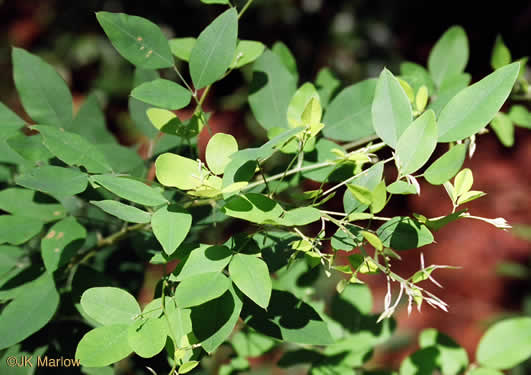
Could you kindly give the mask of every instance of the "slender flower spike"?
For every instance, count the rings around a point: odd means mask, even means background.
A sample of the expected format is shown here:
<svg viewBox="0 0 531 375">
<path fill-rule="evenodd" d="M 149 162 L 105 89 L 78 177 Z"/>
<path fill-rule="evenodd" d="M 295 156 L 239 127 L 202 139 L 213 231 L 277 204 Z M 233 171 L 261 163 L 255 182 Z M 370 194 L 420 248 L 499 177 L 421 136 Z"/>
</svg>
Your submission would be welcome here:
<svg viewBox="0 0 531 375">
<path fill-rule="evenodd" d="M 504 230 L 511 229 L 512 227 L 504 218 L 500 217 L 492 219 L 485 218 L 477 216 L 467 215 L 464 214 L 463 217 L 480 220 L 488 223 L 496 227 L 497 228 Z"/>
</svg>

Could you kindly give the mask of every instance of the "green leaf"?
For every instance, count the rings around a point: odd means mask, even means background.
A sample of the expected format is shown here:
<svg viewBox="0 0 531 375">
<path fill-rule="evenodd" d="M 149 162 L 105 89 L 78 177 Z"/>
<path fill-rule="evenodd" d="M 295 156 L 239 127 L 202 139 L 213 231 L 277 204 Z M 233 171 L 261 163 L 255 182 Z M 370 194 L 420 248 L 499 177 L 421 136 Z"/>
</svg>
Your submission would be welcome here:
<svg viewBox="0 0 531 375">
<path fill-rule="evenodd" d="M 464 162 L 466 156 L 467 146 L 468 145 L 462 144 L 455 145 L 448 151 L 440 157 L 428 167 L 424 174 L 425 179 L 432 185 L 440 185 L 449 180 L 457 174 Z"/>
<path fill-rule="evenodd" d="M 38 234 L 39 234 L 43 226 L 43 222 L 37 219 L 14 215 L 0 215 L 0 244 L 5 243 L 9 243 L 15 245 L 23 244 Z"/>
<path fill-rule="evenodd" d="M 167 323 L 161 319 L 155 318 L 148 318 L 146 319 L 138 320 L 129 326 L 127 340 L 131 349 L 140 356 L 144 358 L 150 358 L 161 352 L 165 347 L 167 335 Z"/>
<path fill-rule="evenodd" d="M 137 87 L 131 92 L 131 96 L 143 102 L 167 109 L 174 110 L 185 108 L 190 103 L 192 96 L 188 90 L 175 82 L 164 79 L 157 79 L 152 81 L 144 83 Z"/>
<path fill-rule="evenodd" d="M 195 88 L 200 89 L 213 83 L 222 77 L 231 64 L 233 60 L 236 48 L 238 29 L 238 15 L 235 8 L 230 8 L 220 15 L 201 32 L 190 54 L 190 72 Z"/>
<path fill-rule="evenodd" d="M 476 367 L 468 372 L 468 375 L 503 375 L 504 373 L 500 371 L 489 368 L 481 367 Z"/>
<path fill-rule="evenodd" d="M 509 116 L 512 121 L 518 126 L 526 128 L 531 128 L 531 113 L 522 105 L 513 105 L 509 112 Z"/>
<path fill-rule="evenodd" d="M 178 373 L 181 374 L 185 374 L 191 371 L 200 364 L 199 363 L 198 361 L 188 361 L 179 366 Z M 222 3 L 222 1 L 229 1 L 227 0 L 202 0 L 202 2 L 209 3 Z"/>
<path fill-rule="evenodd" d="M 439 117 L 438 127 L 439 135 L 439 142 L 450 142 L 460 140 L 470 136 L 476 133 L 488 124 L 492 120 L 503 104 L 509 95 L 516 80 L 519 70 L 519 63 L 513 63 L 497 70 L 481 80 L 460 92 L 448 102 L 442 111 Z"/>
<path fill-rule="evenodd" d="M 15 178 L 15 182 L 19 185 L 28 188 L 44 192 L 56 197 L 63 197 L 72 196 L 82 192 L 86 189 L 88 182 L 88 176 L 78 170 L 53 166 L 44 166 L 29 170 Z"/>
<path fill-rule="evenodd" d="M 287 46 L 282 41 L 278 41 L 274 43 L 272 48 L 272 52 L 279 57 L 281 62 L 284 66 L 291 74 L 294 78 L 296 83 L 297 83 L 299 76 L 295 57 Z"/>
<path fill-rule="evenodd" d="M 126 291 L 122 289 L 114 287 L 93 287 L 85 291 L 81 297 L 81 305 L 85 312 L 94 320 L 103 325 L 109 325 L 122 324 L 131 325 L 134 321 L 135 317 L 141 312 L 140 307 L 136 299 Z"/>
<path fill-rule="evenodd" d="M 65 210 L 60 204 L 48 203 L 41 203 L 34 201 L 35 191 L 15 187 L 13 188 L 8 188 L 0 191 L 0 210 L 2 210 L 17 216 L 22 216 L 37 219 L 44 222 L 49 222 L 59 220 L 63 218 L 65 214 Z"/>
<path fill-rule="evenodd" d="M 190 37 L 183 38 L 176 38 L 169 40 L 169 44 L 172 54 L 176 57 L 184 61 L 188 62 L 193 48 L 196 42 L 196 38 Z"/>
<path fill-rule="evenodd" d="M 345 228 L 351 233 L 352 237 L 346 233 L 340 228 L 336 232 L 331 240 L 331 245 L 333 249 L 338 250 L 351 251 L 361 246 L 363 242 L 363 237 L 361 234 L 361 229 L 356 226 L 350 225 Z"/>
<path fill-rule="evenodd" d="M 417 191 L 415 186 L 405 181 L 396 181 L 388 186 L 387 187 L 387 191 L 391 194 L 400 194 L 404 195 L 413 194 L 417 194 Z"/>
<path fill-rule="evenodd" d="M 405 62 L 400 64 L 400 69 L 401 77 L 410 84 L 415 91 L 418 91 L 420 87 L 424 85 L 428 88 L 429 93 L 432 94 L 435 92 L 435 86 L 433 81 L 428 71 L 422 66 L 418 64 L 410 62 Z"/>
<path fill-rule="evenodd" d="M 319 210 L 313 207 L 305 206 L 307 207 L 298 207 L 290 210 L 286 212 L 283 218 L 275 220 L 279 225 L 293 226 L 303 226 L 319 220 L 321 219 L 321 214 Z"/>
<path fill-rule="evenodd" d="M 283 64 L 280 58 L 270 50 L 266 50 L 255 63 L 253 69 L 253 79 L 250 87 L 249 102 L 253 113 L 256 119 L 265 130 L 275 127 L 289 128 L 286 117 L 289 104 L 296 90 L 296 79 Z"/>
<path fill-rule="evenodd" d="M 437 143 L 437 128 L 435 114 L 432 110 L 428 110 L 419 117 L 407 128 L 399 139 L 397 144 L 396 151 L 398 156 L 400 167 L 400 174 L 405 175 L 412 174 L 422 167 L 429 159 L 436 147 Z"/>
<path fill-rule="evenodd" d="M 12 52 L 14 81 L 22 103 L 26 111 L 35 122 L 40 123 L 48 124 L 59 127 L 67 127 L 72 120 L 72 110 L 73 106 L 71 93 L 65 82 L 52 66 L 51 66 L 39 57 L 19 48 L 13 48 Z"/>
<path fill-rule="evenodd" d="M 384 246 L 392 248 L 396 250 L 407 250 L 421 247 L 433 243 L 434 237 L 428 228 L 424 225 L 419 223 L 408 217 L 394 217 L 379 227 L 376 233 L 381 240 Z"/>
<path fill-rule="evenodd" d="M 352 184 L 347 184 L 347 187 L 351 194 L 361 203 L 368 206 L 372 203 L 372 195 L 371 191 L 361 186 L 356 185 Z"/>
<path fill-rule="evenodd" d="M 257 357 L 267 352 L 275 346 L 275 341 L 270 338 L 255 332 L 251 330 L 246 331 L 248 332 L 239 331 L 232 336 L 231 343 L 238 356 L 243 358 L 252 357 Z"/>
<path fill-rule="evenodd" d="M 77 222 L 74 217 L 69 217 L 60 221 L 51 227 L 46 236 L 41 239 L 41 254 L 47 271 L 51 273 L 66 264 L 76 253 L 82 246 L 87 235 L 85 228 Z"/>
<path fill-rule="evenodd" d="M 214 174 L 218 175 L 224 173 L 225 167 L 231 162 L 230 156 L 238 151 L 238 144 L 235 138 L 231 134 L 216 133 L 209 141 L 206 148 L 205 156 L 208 167 Z"/>
<path fill-rule="evenodd" d="M 182 190 L 188 190 L 196 188 L 201 185 L 201 173 L 206 181 L 207 171 L 200 167 L 197 161 L 183 157 L 179 155 L 171 153 L 164 153 L 157 158 L 155 162 L 157 178 L 162 185 L 172 187 L 176 187 Z"/>
<path fill-rule="evenodd" d="M 429 98 L 428 89 L 425 85 L 421 86 L 417 92 L 415 99 L 415 103 L 416 107 L 419 112 L 423 112 L 428 102 Z"/>
<path fill-rule="evenodd" d="M 471 80 L 471 75 L 466 73 L 461 73 L 449 79 L 444 82 L 439 89 L 436 96 L 432 101 L 428 107 L 434 111 L 438 117 L 443 109 L 450 100 L 456 95 L 468 86 Z"/>
<path fill-rule="evenodd" d="M 493 325 L 487 331 L 481 339 L 477 348 L 476 355 L 478 363 L 486 367 L 499 370 L 503 370 L 511 368 L 517 365 L 527 359 L 531 356 L 531 337 L 529 333 L 531 330 L 531 317 L 518 317 L 504 320 Z"/>
<path fill-rule="evenodd" d="M 461 373 L 466 370 L 469 363 L 468 356 L 466 350 L 457 344 L 454 340 L 432 328 L 421 331 L 419 338 L 420 348 L 435 347 L 439 352 L 435 362 L 438 368 L 440 368 L 443 375 L 456 375 Z"/>
<path fill-rule="evenodd" d="M 434 46 L 428 58 L 428 69 L 436 85 L 440 87 L 443 82 L 464 71 L 468 61 L 469 55 L 468 39 L 465 30 L 459 26 L 451 26 L 441 37 Z"/>
<path fill-rule="evenodd" d="M 355 167 L 354 163 L 345 163 L 339 166 L 337 164 L 302 172 L 303 177 L 319 182 L 336 182 L 343 181 L 352 176 Z M 304 167 L 318 163 L 326 162 L 337 159 L 338 155 L 334 153 L 334 149 L 343 151 L 343 149 L 336 143 L 325 138 L 321 138 L 316 141 L 314 150 L 308 154 L 307 160 L 303 161 L 303 167 Z"/>
<path fill-rule="evenodd" d="M 244 254 L 238 253 L 233 256 L 229 266 L 230 277 L 238 288 L 247 296 L 258 305 L 265 309 L 267 308 L 271 296 L 272 284 L 268 268 L 265 262 L 253 255 Z"/>
<path fill-rule="evenodd" d="M 98 207 L 107 213 L 116 217 L 124 221 L 134 223 L 148 223 L 151 221 L 151 217 L 150 213 L 114 200 L 103 200 L 101 201 L 90 201 L 90 203 Z"/>
<path fill-rule="evenodd" d="M 274 338 L 280 340 L 293 343 L 312 345 L 325 345 L 333 343 L 333 339 L 328 328 L 328 325 L 314 309 L 308 304 L 300 300 L 290 293 L 285 291 L 273 290 L 268 310 L 267 311 L 254 304 L 246 303 L 242 312 L 242 318 L 246 324 L 263 334 Z"/>
<path fill-rule="evenodd" d="M 64 130 L 48 126 L 39 125 L 34 127 L 41 134 L 44 144 L 51 153 L 67 164 L 73 166 L 84 166 L 89 173 L 97 173 L 108 172 L 112 170 L 103 153 L 100 152 L 95 145 L 91 144 L 82 137 L 76 134 L 64 131 Z"/>
<path fill-rule="evenodd" d="M 117 324 L 113 325 L 96 328 L 86 333 L 78 344 L 75 355 L 75 358 L 80 360 L 81 365 L 89 367 L 101 367 L 110 365 L 123 359 L 132 353 L 133 351 L 128 342 L 128 332 L 129 326 L 125 324 Z"/>
<path fill-rule="evenodd" d="M 162 246 L 166 254 L 171 255 L 186 237 L 190 229 L 192 221 L 192 217 L 186 210 L 175 204 L 162 207 L 153 214 L 151 220 L 151 224 L 154 235 Z"/>
<path fill-rule="evenodd" d="M 454 184 L 455 193 L 457 196 L 461 196 L 470 190 L 473 184 L 473 177 L 472 172 L 469 168 L 465 168 L 458 173 L 455 177 Z"/>
<path fill-rule="evenodd" d="M 108 129 L 105 122 L 105 118 L 97 98 L 96 94 L 90 94 L 84 101 L 71 124 L 64 129 L 66 130 L 78 134 L 90 142 L 97 144 L 107 143 L 116 144 L 116 139 Z"/>
<path fill-rule="evenodd" d="M 310 83 L 305 83 L 295 92 L 289 103 L 287 111 L 287 120 L 290 127 L 294 128 L 302 125 L 302 116 L 306 108 L 313 98 L 319 98 L 317 91 L 314 86 Z"/>
<path fill-rule="evenodd" d="M 59 305 L 59 294 L 56 289 L 52 275 L 45 273 L 36 279 L 21 286 L 13 301 L 4 306 L 0 315 L 0 350 L 11 346 L 25 339 L 45 326 L 53 317 Z M 4 227 L 2 223 L 0 228 Z"/>
<path fill-rule="evenodd" d="M 225 246 L 220 246 L 200 245 L 199 248 L 193 250 L 185 261 L 183 266 L 176 278 L 177 282 L 183 280 L 189 277 L 212 272 L 221 272 L 229 263 L 233 252 Z"/>
<path fill-rule="evenodd" d="M 141 17 L 129 15 L 121 13 L 97 12 L 96 16 L 101 26 L 104 30 L 113 45 L 120 54 L 130 62 L 138 67 L 146 69 L 157 69 L 171 67 L 173 66 L 173 60 L 168 42 L 164 35 L 158 26 L 150 21 Z"/>
<path fill-rule="evenodd" d="M 125 147 L 118 144 L 99 144 L 97 147 L 105 156 L 115 173 L 124 173 L 142 169 L 144 162 L 133 148 Z"/>
<path fill-rule="evenodd" d="M 374 134 L 372 115 L 372 107 L 377 81 L 376 79 L 367 79 L 344 89 L 331 101 L 322 121 L 326 125 L 323 129 L 324 136 L 333 139 L 343 141 L 354 141 Z"/>
<path fill-rule="evenodd" d="M 182 280 L 175 290 L 175 294 L 174 297 L 177 304 L 180 308 L 184 308 L 201 305 L 207 302 L 217 298 L 224 294 L 228 289 L 231 283 L 229 279 L 222 272 L 210 272 L 192 276 Z"/>
<path fill-rule="evenodd" d="M 108 190 L 120 197 L 136 203 L 148 206 L 156 206 L 168 203 L 167 202 L 166 198 L 158 191 L 142 182 L 125 177 L 119 177 L 112 175 L 94 175 L 89 178 L 93 182 L 104 187 Z"/>
<path fill-rule="evenodd" d="M 370 191 L 374 190 L 378 185 L 382 179 L 383 173 L 383 163 L 377 163 L 363 172 L 360 176 L 352 180 L 350 184 L 362 187 Z M 369 205 L 361 203 L 358 199 L 357 200 L 348 188 L 344 195 L 343 200 L 344 209 L 346 213 L 359 212 L 365 211 Z"/>
<path fill-rule="evenodd" d="M 192 308 L 191 316 L 192 324 L 194 328 L 193 333 L 207 353 L 211 353 L 229 337 L 238 321 L 242 307 L 242 301 L 240 297 L 234 289 L 231 283 L 229 283 L 229 289 L 220 297 L 198 306 Z"/>
<path fill-rule="evenodd" d="M 236 69 L 248 64 L 254 61 L 260 57 L 264 51 L 265 47 L 261 42 L 246 40 L 240 40 L 237 45 L 235 53 L 235 57 L 233 63 L 231 64 L 231 68 Z"/>
<path fill-rule="evenodd" d="M 509 116 L 499 111 L 492 120 L 490 125 L 493 130 L 502 144 L 506 147 L 512 147 L 514 144 L 514 125 Z"/>
<path fill-rule="evenodd" d="M 383 245 L 381 241 L 378 237 L 378 236 L 370 232 L 366 231 L 361 231 L 360 233 L 365 239 L 371 245 L 377 250 L 382 251 L 383 249 Z"/>
<path fill-rule="evenodd" d="M 154 139 L 159 132 L 154 128 L 147 115 L 146 111 L 153 106 L 140 101 L 130 96 L 129 97 L 128 106 L 131 117 L 135 126 L 141 133 L 149 138 Z M 139 86 L 143 83 L 150 82 L 159 78 L 159 74 L 154 70 L 146 70 L 139 68 L 135 69 L 133 84 L 134 87 Z"/>
<path fill-rule="evenodd" d="M 209 4 L 223 4 L 230 5 L 229 0 L 201 0 L 202 3 Z M 183 373 L 180 369 L 179 372 L 179 373 Z"/>
<path fill-rule="evenodd" d="M 424 375 L 433 374 L 437 369 L 437 359 L 439 355 L 439 350 L 435 347 L 431 346 L 418 350 L 411 355 L 405 358 L 402 362 L 399 371 L 399 375 Z"/>
<path fill-rule="evenodd" d="M 326 108 L 330 102 L 331 99 L 336 92 L 336 91 L 340 86 L 341 82 L 339 81 L 328 67 L 320 69 L 318 73 L 315 81 L 315 85 L 318 91 L 321 103 L 324 109 Z M 372 129 L 372 123 L 370 127 Z"/>
<path fill-rule="evenodd" d="M 457 205 L 460 205 L 482 197 L 486 195 L 486 193 L 480 191 L 476 191 L 472 190 L 465 193 L 459 197 L 457 201 Z"/>
<path fill-rule="evenodd" d="M 492 53 L 490 63 L 492 68 L 495 70 L 500 68 L 511 63 L 511 54 L 509 50 L 502 39 L 501 35 L 498 35 L 496 39 L 494 47 Z"/>
<path fill-rule="evenodd" d="M 47 164 L 48 162 L 53 156 L 43 144 L 42 138 L 40 134 L 37 134 L 30 136 L 21 133 L 7 139 L 6 141 L 10 148 L 25 159 L 34 163 L 34 165 Z"/>
<path fill-rule="evenodd" d="M 402 87 L 398 81 L 389 70 L 385 69 L 381 73 L 377 82 L 371 110 L 372 112 L 372 123 L 377 135 L 390 147 L 395 148 L 398 140 L 402 134 L 412 122 L 412 111 L 410 102 Z"/>
</svg>

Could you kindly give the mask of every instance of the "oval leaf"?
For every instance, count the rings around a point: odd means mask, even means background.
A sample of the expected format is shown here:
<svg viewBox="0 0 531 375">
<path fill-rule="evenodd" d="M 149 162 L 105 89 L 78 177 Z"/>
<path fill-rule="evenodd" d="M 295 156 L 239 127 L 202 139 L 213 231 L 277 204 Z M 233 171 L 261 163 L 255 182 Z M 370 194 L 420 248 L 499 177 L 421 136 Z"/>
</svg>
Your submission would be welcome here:
<svg viewBox="0 0 531 375">
<path fill-rule="evenodd" d="M 99 327 L 94 329 L 85 334 L 79 343 L 76 350 L 75 358 L 80 360 L 81 365 L 89 367 L 102 367 L 110 365 L 123 359 L 133 352 L 128 342 L 128 325 L 121 324 Z"/>
<path fill-rule="evenodd" d="M 467 146 L 464 144 L 457 144 L 431 164 L 424 174 L 425 179 L 432 185 L 439 185 L 449 180 L 456 175 L 463 165 L 466 156 Z"/>
<path fill-rule="evenodd" d="M 513 318 L 507 319 L 497 323 L 490 327 L 480 341 L 477 349 L 476 356 L 477 360 L 480 364 L 490 368 L 501 370 L 512 368 L 525 360 L 531 356 L 531 335 L 528 334 L 531 332 L 531 318 L 527 317 Z"/>
<path fill-rule="evenodd" d="M 101 209 L 107 213 L 127 222 L 136 223 L 149 223 L 151 219 L 150 213 L 139 209 L 135 207 L 127 205 L 117 201 L 111 200 L 103 200 L 101 201 L 89 201 L 93 204 Z"/>
<path fill-rule="evenodd" d="M 229 269 L 230 277 L 241 291 L 257 304 L 263 308 L 267 308 L 271 296 L 272 284 L 268 268 L 265 262 L 253 255 L 241 254 L 235 254 L 232 259 L 229 265 Z"/>
<path fill-rule="evenodd" d="M 48 272 L 53 272 L 68 262 L 76 253 L 83 244 L 87 234 L 85 228 L 76 221 L 75 217 L 69 217 L 62 220 L 51 227 L 46 236 L 41 239 L 41 252 L 45 266 Z"/>
<path fill-rule="evenodd" d="M 66 127 L 72 122 L 72 110 L 73 106 L 71 93 L 67 85 L 55 69 L 40 58 L 20 48 L 13 48 L 12 52 L 14 81 L 22 103 L 26 111 L 35 122 L 48 124 L 60 127 Z"/>
<path fill-rule="evenodd" d="M 519 63 L 516 62 L 501 68 L 492 73 L 478 82 L 468 87 L 460 92 L 448 102 L 441 112 L 438 124 L 439 142 L 451 142 L 463 139 L 476 133 L 488 124 L 498 112 L 509 95 L 518 76 L 519 68 Z"/>
<path fill-rule="evenodd" d="M 153 188 L 147 185 L 142 182 L 127 178 L 128 177 L 119 177 L 111 175 L 96 175 L 89 177 L 92 181 L 104 187 L 108 190 L 120 197 L 128 200 L 137 203 L 147 206 L 155 206 L 167 203 L 167 201 L 162 194 Z"/>
<path fill-rule="evenodd" d="M 37 219 L 14 215 L 0 215 L 0 243 L 9 243 L 15 245 L 23 244 L 38 234 L 39 234 L 43 226 L 43 222 Z"/>
<path fill-rule="evenodd" d="M 238 151 L 238 144 L 235 138 L 231 134 L 217 133 L 208 142 L 205 155 L 206 161 L 209 168 L 214 174 L 218 175 L 223 173 L 226 166 L 230 163 L 231 159 L 230 156 Z"/>
<path fill-rule="evenodd" d="M 424 246 L 433 243 L 434 237 L 428 228 L 424 225 L 419 223 L 408 217 L 394 217 L 379 227 L 376 233 L 382 242 L 384 246 L 392 248 L 396 250 L 407 250 Z"/>
<path fill-rule="evenodd" d="M 131 96 L 143 102 L 167 109 L 172 110 L 180 109 L 185 107 L 190 103 L 192 96 L 188 90 L 175 82 L 164 79 L 157 79 L 152 81 L 144 83 L 137 87 L 131 92 Z"/>
<path fill-rule="evenodd" d="M 323 133 L 326 137 L 341 141 L 354 141 L 374 134 L 372 119 L 372 105 L 375 93 L 377 79 L 368 79 L 348 87 L 343 90 L 331 101 L 323 119 L 324 124 Z"/>
<path fill-rule="evenodd" d="M 255 63 L 253 68 L 253 78 L 250 89 L 249 101 L 253 114 L 262 127 L 266 129 L 277 127 L 288 128 L 287 118 L 286 120 L 288 106 L 296 90 L 296 78 L 288 70 L 284 65 L 278 56 L 267 49 Z"/>
<path fill-rule="evenodd" d="M 99 12 L 96 15 L 98 21 L 104 30 L 113 45 L 122 56 L 133 64 L 141 68 L 148 69 L 155 69 L 173 67 L 173 59 L 168 42 L 164 35 L 158 26 L 150 21 L 141 17 L 129 15 L 121 13 Z"/>
<path fill-rule="evenodd" d="M 177 304 L 180 308 L 184 308 L 193 306 L 197 306 L 207 302 L 213 300 L 222 295 L 228 290 L 231 283 L 229 279 L 220 272 L 211 272 L 189 277 L 182 281 L 176 288 L 174 297 Z"/>
<path fill-rule="evenodd" d="M 185 261 L 183 266 L 176 278 L 177 281 L 180 281 L 191 276 L 211 272 L 221 272 L 229 262 L 233 252 L 225 246 L 216 246 L 202 245 L 198 248 L 193 250 Z"/>
<path fill-rule="evenodd" d="M 154 235 L 162 246 L 167 255 L 171 255 L 184 240 L 190 229 L 192 221 L 192 216 L 180 206 L 173 204 L 174 205 L 165 206 L 161 208 L 152 215 L 151 224 Z"/>
<path fill-rule="evenodd" d="M 75 169 L 65 168 L 54 166 L 45 166 L 32 169 L 16 177 L 15 182 L 19 185 L 32 189 L 47 193 L 55 197 L 63 197 L 72 196 L 81 193 L 86 189 L 88 182 L 88 175 Z"/>
<path fill-rule="evenodd" d="M 67 164 L 73 166 L 83 166 L 88 172 L 97 173 L 110 172 L 112 169 L 105 156 L 96 146 L 85 140 L 82 136 L 53 127 L 40 125 L 34 127 L 41 135 L 43 139 L 43 143 L 51 153 Z"/>
<path fill-rule="evenodd" d="M 399 160 L 401 175 L 407 175 L 413 173 L 423 166 L 428 160 L 435 149 L 437 142 L 437 127 L 435 118 L 435 114 L 432 110 L 428 110 L 415 120 L 403 133 L 398 142 L 396 150 Z"/>
<path fill-rule="evenodd" d="M 468 61 L 469 53 L 468 40 L 464 29 L 459 26 L 453 26 L 446 31 L 437 42 L 431 52 L 428 61 L 428 69 L 436 85 L 439 86 L 446 80 L 464 71 Z"/>
<path fill-rule="evenodd" d="M 136 299 L 126 291 L 122 289 L 114 287 L 95 287 L 86 290 L 81 297 L 81 305 L 85 312 L 94 320 L 103 325 L 125 324 L 129 325 L 133 323 L 135 318 L 140 312 L 140 307 Z"/>
<path fill-rule="evenodd" d="M 187 190 L 195 188 L 200 185 L 200 175 L 201 171 L 198 162 L 172 153 L 164 153 L 157 158 L 155 163 L 156 169 L 156 176 L 160 183 L 165 186 L 176 187 L 182 190 Z"/>
<path fill-rule="evenodd" d="M 213 83 L 223 75 L 232 63 L 236 47 L 238 28 L 238 15 L 235 8 L 230 8 L 219 16 L 203 30 L 199 36 L 190 54 L 190 72 L 195 88 L 200 89 Z"/>
<path fill-rule="evenodd" d="M 261 56 L 265 48 L 264 44 L 260 42 L 247 40 L 240 40 L 236 48 L 234 61 L 231 66 L 231 68 L 238 68 L 248 64 L 254 61 Z"/>
<path fill-rule="evenodd" d="M 174 38 L 169 41 L 170 49 L 174 56 L 184 61 L 189 61 L 190 55 L 193 48 L 196 42 L 196 38 L 190 37 L 183 38 Z"/>
<path fill-rule="evenodd" d="M 59 305 L 59 294 L 56 290 L 52 274 L 46 273 L 33 281 L 28 283 L 21 287 L 14 300 L 4 307 L 1 313 L 0 326 L 0 350 L 11 346 L 25 339 L 45 326 L 53 317 Z"/>
<path fill-rule="evenodd" d="M 395 148 L 398 140 L 402 134 L 412 122 L 412 113 L 411 104 L 407 96 L 399 82 L 388 69 L 384 69 L 381 74 L 376 85 L 375 94 L 371 109 L 373 126 L 378 136 L 390 147 Z"/>
<path fill-rule="evenodd" d="M 156 355 L 162 351 L 166 343 L 167 333 L 167 325 L 165 321 L 157 318 L 149 318 L 145 320 L 140 320 L 129 326 L 128 331 L 128 342 L 130 347 L 140 356 L 144 358 L 150 358 Z"/>
</svg>

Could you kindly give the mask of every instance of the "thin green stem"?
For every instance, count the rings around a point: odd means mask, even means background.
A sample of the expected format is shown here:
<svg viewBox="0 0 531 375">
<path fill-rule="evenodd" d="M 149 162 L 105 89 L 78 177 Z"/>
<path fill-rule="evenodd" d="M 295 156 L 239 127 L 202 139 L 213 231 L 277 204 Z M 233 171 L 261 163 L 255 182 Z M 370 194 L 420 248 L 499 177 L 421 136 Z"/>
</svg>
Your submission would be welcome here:
<svg viewBox="0 0 531 375">
<path fill-rule="evenodd" d="M 247 2 L 241 10 L 239 14 L 238 15 L 238 19 L 240 19 L 248 8 L 252 4 L 253 0 L 248 0 Z"/>
<path fill-rule="evenodd" d="M 175 64 L 173 66 L 174 71 L 175 71 L 179 78 L 190 92 L 191 92 L 194 98 L 196 98 L 196 96 L 195 92 L 184 78 L 180 72 Z"/>
<path fill-rule="evenodd" d="M 362 145 L 366 144 L 372 141 L 379 139 L 380 138 L 376 135 L 372 135 L 346 144 L 342 145 L 343 148 L 347 150 L 358 147 Z"/>
<path fill-rule="evenodd" d="M 326 167 L 332 165 L 336 164 L 337 160 L 333 161 L 328 161 L 314 164 L 298 168 L 291 169 L 289 165 L 286 171 L 272 176 L 268 178 L 269 182 L 283 178 L 296 173 L 309 171 Z M 367 152 L 371 152 L 376 150 L 380 148 L 385 145 L 383 143 L 379 143 L 371 146 L 366 147 L 363 151 Z M 249 190 L 255 187 L 265 183 L 263 179 L 254 182 L 246 186 L 243 190 Z M 356 150 L 351 153 L 362 151 L 363 150 Z"/>
<path fill-rule="evenodd" d="M 162 289 L 161 304 L 164 317 L 168 326 L 169 332 L 169 334 L 175 345 L 174 349 L 177 348 L 178 343 L 174 335 L 174 332 L 170 321 L 167 314 L 165 306 L 165 290 L 167 286 L 167 280 L 163 281 Z M 174 354 L 174 364 L 168 375 L 170 375 L 174 374 L 177 364 L 178 361 Z M 173 351 L 176 352 L 176 350 Z"/>
</svg>

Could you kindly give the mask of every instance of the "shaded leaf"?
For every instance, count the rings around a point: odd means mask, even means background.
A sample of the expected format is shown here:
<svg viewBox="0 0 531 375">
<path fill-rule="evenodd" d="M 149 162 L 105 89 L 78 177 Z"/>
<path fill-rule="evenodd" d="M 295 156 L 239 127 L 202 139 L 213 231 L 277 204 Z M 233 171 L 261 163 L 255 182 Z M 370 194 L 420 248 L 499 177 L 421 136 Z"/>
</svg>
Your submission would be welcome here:
<svg viewBox="0 0 531 375">
<path fill-rule="evenodd" d="M 104 200 L 100 201 L 90 201 L 90 203 L 98 207 L 107 213 L 111 215 L 115 216 L 121 220 L 133 223 L 148 223 L 151 221 L 151 217 L 150 213 L 114 200 Z"/>
<path fill-rule="evenodd" d="M 267 308 L 271 294 L 272 286 L 270 275 L 266 263 L 262 260 L 252 255 L 238 253 L 233 256 L 229 265 L 229 269 L 230 277 L 238 288 L 246 295 L 257 304 L 263 308 Z"/>
<path fill-rule="evenodd" d="M 190 229 L 192 221 L 192 217 L 186 210 L 175 204 L 162 207 L 153 214 L 151 218 L 151 224 L 154 235 L 162 246 L 166 254 L 171 255 L 186 237 Z"/>
<path fill-rule="evenodd" d="M 41 239 L 41 252 L 46 270 L 51 273 L 64 265 L 73 257 L 83 244 L 87 234 L 85 228 L 77 222 L 74 217 L 69 217 L 60 221 L 51 227 L 47 234 Z"/>
<path fill-rule="evenodd" d="M 144 83 L 137 87 L 131 92 L 131 96 L 143 102 L 167 109 L 174 110 L 180 109 L 185 107 L 190 103 L 192 96 L 188 90 L 175 82 L 164 79 L 155 79 L 155 80 Z"/>
<path fill-rule="evenodd" d="M 13 48 L 12 52 L 14 81 L 22 103 L 26 111 L 35 122 L 61 127 L 67 127 L 72 120 L 72 110 L 73 106 L 71 93 L 65 82 L 52 66 L 51 66 L 39 57 L 19 48 Z"/>
<path fill-rule="evenodd" d="M 406 250 L 421 247 L 430 244 L 434 241 L 433 235 L 425 225 L 419 223 L 408 217 L 394 217 L 379 227 L 376 233 L 381 240 L 384 246 L 392 248 L 396 250 Z"/>
<path fill-rule="evenodd" d="M 39 234 L 43 227 L 43 222 L 40 220 L 23 216 L 11 215 L 0 215 L 0 243 L 7 243 L 15 245 L 23 244 L 38 234 Z"/>
<path fill-rule="evenodd" d="M 89 367 L 101 367 L 110 365 L 123 359 L 133 352 L 128 342 L 128 325 L 124 324 L 115 324 L 96 328 L 85 334 L 79 343 L 76 350 L 75 358 L 80 360 L 81 365 Z"/>
</svg>

